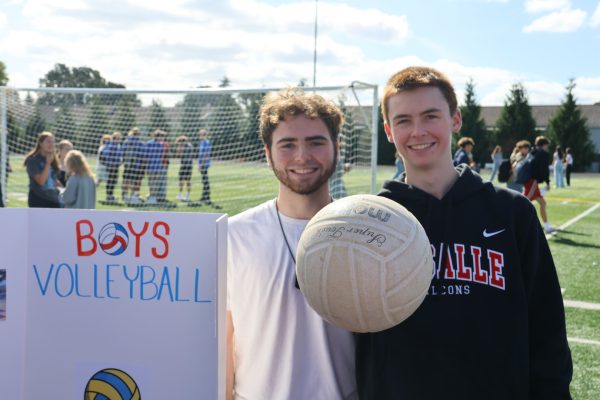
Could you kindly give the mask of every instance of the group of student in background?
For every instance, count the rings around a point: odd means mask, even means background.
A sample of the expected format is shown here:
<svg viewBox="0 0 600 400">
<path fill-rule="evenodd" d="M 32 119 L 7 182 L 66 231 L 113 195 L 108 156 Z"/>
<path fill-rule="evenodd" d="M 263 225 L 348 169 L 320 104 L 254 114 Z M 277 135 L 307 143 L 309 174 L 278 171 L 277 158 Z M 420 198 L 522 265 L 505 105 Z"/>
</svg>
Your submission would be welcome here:
<svg viewBox="0 0 600 400">
<path fill-rule="evenodd" d="M 555 188 L 564 188 L 566 179 L 566 185 L 570 187 L 570 179 L 573 166 L 573 155 L 572 150 L 569 146 L 564 153 L 562 147 L 557 145 L 551 159 L 548 149 L 550 144 L 549 140 L 543 136 L 537 136 L 533 150 L 530 141 L 524 140 L 517 142 L 511 154 L 509 159 L 504 159 L 500 145 L 495 146 L 490 156 L 493 163 L 489 181 L 492 182 L 497 177 L 499 182 L 506 183 L 507 187 L 523 194 L 531 201 L 538 201 L 544 229 L 548 234 L 554 233 L 555 229 L 549 224 L 546 210 L 547 204 L 544 198 L 544 193 L 550 190 L 550 164 L 553 171 Z M 472 152 L 475 142 L 471 137 L 461 137 L 458 141 L 459 149 L 455 152 L 453 161 L 455 166 L 466 164 L 472 169 L 477 170 L 477 164 L 473 158 Z M 545 183 L 545 187 L 540 190 L 538 185 Z"/>
<path fill-rule="evenodd" d="M 129 205 L 138 205 L 145 201 L 140 196 L 140 189 L 143 177 L 147 174 L 149 193 L 144 204 L 153 205 L 167 202 L 167 175 L 170 151 L 166 132 L 158 129 L 153 132 L 149 141 L 145 143 L 139 137 L 140 132 L 137 127 L 130 130 L 124 140 L 120 132 L 103 135 L 97 153 L 96 176 L 92 171 L 83 153 L 75 148 L 69 140 L 63 140 L 56 144 L 54 135 L 50 132 L 39 133 L 35 147 L 26 155 L 24 163 L 29 177 L 28 207 L 95 209 L 97 186 L 106 181 L 106 204 L 118 204 L 115 193 L 122 164 L 123 170 L 121 193 L 123 202 Z M 190 201 L 192 168 L 196 150 L 188 137 L 183 135 L 176 138 L 177 154 L 181 159 L 179 174 L 179 193 L 176 200 Z M 198 155 L 198 162 L 203 184 L 203 191 L 200 203 L 216 206 L 211 202 L 208 175 L 211 159 L 211 144 L 207 137 L 207 132 L 203 128 L 199 132 L 200 141 Z"/>
<path fill-rule="evenodd" d="M 142 180 L 145 174 L 148 180 L 149 193 L 144 204 L 153 205 L 167 202 L 167 174 L 170 162 L 170 146 L 167 140 L 167 133 L 159 129 L 155 130 L 151 135 L 151 139 L 145 143 L 139 137 L 140 132 L 138 128 L 133 128 L 128 133 L 124 141 L 119 132 L 103 136 L 98 151 L 97 167 L 98 175 L 98 186 L 106 180 L 106 203 L 113 203 L 118 202 L 113 192 L 118 180 L 119 169 L 123 164 L 123 173 L 121 194 L 123 202 L 130 205 L 138 205 L 143 201 L 139 194 Z M 191 180 L 195 150 L 194 145 L 187 136 L 183 135 L 176 139 L 176 154 L 180 157 L 179 182 L 179 193 L 176 200 L 185 201 L 191 201 Z M 211 158 L 211 144 L 207 137 L 207 132 L 202 128 L 198 133 L 199 139 L 198 160 L 199 170 L 202 176 L 203 190 L 200 202 L 209 205 L 213 205 L 210 198 L 210 186 L 208 178 L 208 170 Z"/>
</svg>

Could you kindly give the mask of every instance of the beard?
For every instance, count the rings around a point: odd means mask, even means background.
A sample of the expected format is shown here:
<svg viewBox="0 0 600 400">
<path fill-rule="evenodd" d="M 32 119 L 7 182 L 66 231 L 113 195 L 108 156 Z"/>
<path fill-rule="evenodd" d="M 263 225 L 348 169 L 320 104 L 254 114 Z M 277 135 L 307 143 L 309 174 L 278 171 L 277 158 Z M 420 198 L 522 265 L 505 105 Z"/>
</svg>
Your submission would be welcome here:
<svg viewBox="0 0 600 400">
<path fill-rule="evenodd" d="M 295 193 L 303 195 L 309 195 L 317 191 L 324 185 L 328 184 L 329 179 L 334 172 L 336 167 L 338 158 L 337 152 L 336 150 L 331 164 L 325 167 L 320 176 L 319 176 L 313 181 L 304 183 L 300 183 L 292 179 L 285 170 L 278 169 L 274 163 L 271 156 L 269 154 L 269 160 L 275 175 L 281 183 Z"/>
</svg>

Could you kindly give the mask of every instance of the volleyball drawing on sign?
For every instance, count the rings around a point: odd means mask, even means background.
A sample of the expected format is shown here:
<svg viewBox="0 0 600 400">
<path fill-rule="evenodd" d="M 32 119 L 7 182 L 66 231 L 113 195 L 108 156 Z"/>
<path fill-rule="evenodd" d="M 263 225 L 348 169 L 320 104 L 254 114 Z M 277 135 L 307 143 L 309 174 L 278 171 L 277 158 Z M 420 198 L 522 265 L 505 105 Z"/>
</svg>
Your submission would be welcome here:
<svg viewBox="0 0 600 400">
<path fill-rule="evenodd" d="M 428 291 L 433 274 L 434 267 L 430 243 L 423 228 L 415 217 L 401 205 L 384 197 L 369 195 L 354 195 L 333 202 L 318 212 L 309 222 L 301 237 L 297 251 L 297 275 L 300 288 L 312 308 L 327 321 L 353 332 L 376 332 L 395 326 L 410 316 L 420 306 Z"/>
<path fill-rule="evenodd" d="M 115 256 L 123 253 L 127 248 L 129 237 L 126 229 L 121 224 L 115 223 L 109 223 L 102 228 L 99 234 L 99 244 L 102 250 L 107 254 Z"/>
<path fill-rule="evenodd" d="M 141 396 L 137 384 L 130 375 L 119 369 L 105 369 L 95 373 L 86 385 L 84 397 L 85 400 L 141 400 Z"/>
</svg>

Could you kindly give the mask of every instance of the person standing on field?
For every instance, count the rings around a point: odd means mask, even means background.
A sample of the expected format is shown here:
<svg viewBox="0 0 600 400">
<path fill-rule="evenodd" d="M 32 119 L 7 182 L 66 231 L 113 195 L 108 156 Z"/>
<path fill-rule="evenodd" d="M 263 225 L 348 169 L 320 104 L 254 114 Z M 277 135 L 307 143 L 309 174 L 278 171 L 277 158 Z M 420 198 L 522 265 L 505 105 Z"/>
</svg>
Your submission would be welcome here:
<svg viewBox="0 0 600 400">
<path fill-rule="evenodd" d="M 562 295 L 553 259 L 534 207 L 523 195 L 485 181 L 464 164 L 454 167 L 451 151 L 452 135 L 461 130 L 462 120 L 453 86 L 445 75 L 435 69 L 424 67 L 410 67 L 393 74 L 384 89 L 381 103 L 386 139 L 394 145 L 404 160 L 405 173 L 398 179 L 385 182 L 379 195 L 395 201 L 407 208 L 422 224 L 428 236 L 433 254 L 432 279 L 428 293 L 420 307 L 403 323 L 381 332 L 357 334 L 356 363 L 358 392 L 361 399 L 391 400 L 402 399 L 434 400 L 445 399 L 493 400 L 570 399 L 569 385 L 574 371 L 567 339 Z"/>
<path fill-rule="evenodd" d="M 493 163 L 492 171 L 489 180 L 492 183 L 494 179 L 499 170 L 501 162 L 502 162 L 503 156 L 501 147 L 498 144 L 493 150 L 491 154 L 491 159 Z"/>
<path fill-rule="evenodd" d="M 336 105 L 315 94 L 305 94 L 299 89 L 289 89 L 266 97 L 260 111 L 260 132 L 267 160 L 280 184 L 277 197 L 229 219 L 228 264 L 227 331 L 228 353 L 226 394 L 228 399 L 297 399 L 324 400 L 357 399 L 354 371 L 354 340 L 352 334 L 325 321 L 309 306 L 298 286 L 295 274 L 295 252 L 300 236 L 309 220 L 323 207 L 332 202 L 328 182 L 336 167 L 338 152 L 338 138 L 344 116 Z"/>
<path fill-rule="evenodd" d="M 567 186 L 570 186 L 571 176 L 571 175 L 573 168 L 573 161 L 574 163 L 573 153 L 572 149 L 569 147 L 566 148 L 565 165 L 565 174 L 566 182 Z"/>
<path fill-rule="evenodd" d="M 212 202 L 210 198 L 210 185 L 208 175 L 208 170 L 211 166 L 212 146 L 210 141 L 208 138 L 208 132 L 204 129 L 200 129 L 198 133 L 199 139 L 200 139 L 198 151 L 198 165 L 201 176 L 203 186 L 202 195 L 199 201 L 212 206 Z"/>
<path fill-rule="evenodd" d="M 536 148 L 530 152 L 533 157 L 532 166 L 532 177 L 524 184 L 523 193 L 530 201 L 537 201 L 539 205 L 540 216 L 543 222 L 544 231 L 549 234 L 554 233 L 555 229 L 549 224 L 547 213 L 547 204 L 543 194 L 538 185 L 545 182 L 545 192 L 550 190 L 549 168 L 550 160 L 550 156 L 547 150 L 549 145 L 548 139 L 543 136 L 538 136 L 535 141 Z"/>
<path fill-rule="evenodd" d="M 24 164 L 26 168 L 29 178 L 28 206 L 34 208 L 61 208 L 62 204 L 59 197 L 59 187 L 62 187 L 58 179 L 59 164 L 58 159 L 55 153 L 55 138 L 53 134 L 47 131 L 39 133 L 35 146 L 25 157 Z"/>
</svg>

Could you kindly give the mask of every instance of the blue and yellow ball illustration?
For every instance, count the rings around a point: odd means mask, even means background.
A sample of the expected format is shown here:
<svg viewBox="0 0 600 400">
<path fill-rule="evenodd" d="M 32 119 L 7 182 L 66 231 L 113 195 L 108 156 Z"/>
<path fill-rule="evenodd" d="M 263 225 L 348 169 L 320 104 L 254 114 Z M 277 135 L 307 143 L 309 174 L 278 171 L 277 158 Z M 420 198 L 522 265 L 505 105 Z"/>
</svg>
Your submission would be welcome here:
<svg viewBox="0 0 600 400">
<path fill-rule="evenodd" d="M 87 384 L 85 389 L 84 400 L 141 400 L 140 392 L 135 381 L 128 374 L 121 370 L 112 368 L 101 370 L 94 374 Z"/>
<path fill-rule="evenodd" d="M 115 256 L 123 253 L 127 248 L 129 238 L 127 230 L 121 225 L 117 223 L 108 223 L 100 231 L 98 238 L 98 241 L 102 250 L 107 254 Z"/>
</svg>

